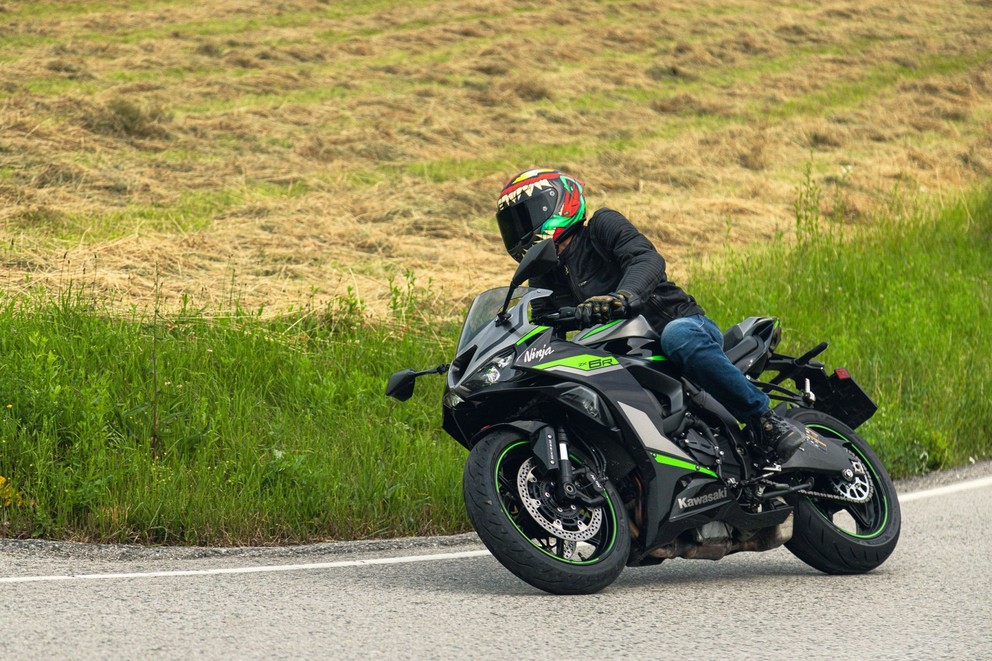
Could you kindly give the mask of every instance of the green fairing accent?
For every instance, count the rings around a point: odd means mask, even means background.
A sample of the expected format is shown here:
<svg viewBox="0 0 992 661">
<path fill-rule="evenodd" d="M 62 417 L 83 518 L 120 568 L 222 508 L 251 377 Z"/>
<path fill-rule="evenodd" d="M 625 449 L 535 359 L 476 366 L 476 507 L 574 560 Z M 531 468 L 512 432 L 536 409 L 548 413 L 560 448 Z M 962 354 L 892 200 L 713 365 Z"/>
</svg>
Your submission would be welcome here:
<svg viewBox="0 0 992 661">
<path fill-rule="evenodd" d="M 572 368 L 587 371 L 593 371 L 599 369 L 618 365 L 619 363 L 616 358 L 610 357 L 603 357 L 584 354 L 582 355 L 565 358 L 533 366 L 536 369 L 547 369 L 559 366 Z M 588 366 L 593 362 L 597 363 L 592 367 Z"/>
<path fill-rule="evenodd" d="M 717 478 L 719 477 L 716 472 L 695 464 L 664 455 L 659 454 L 655 454 L 654 458 L 659 463 L 687 470 L 702 473 Z"/>
<path fill-rule="evenodd" d="M 615 542 L 616 536 L 616 514 L 612 502 L 608 496 L 604 493 L 605 500 L 609 506 L 611 515 L 611 536 L 606 549 L 595 559 L 583 561 L 575 561 L 564 559 L 549 552 L 538 544 L 524 533 L 502 503 L 501 507 L 508 519 L 525 539 L 541 552 L 558 561 L 575 565 L 588 565 L 598 563 L 603 555 L 607 554 L 612 548 Z M 526 441 L 521 441 L 507 447 L 496 462 L 495 479 L 494 483 L 499 485 L 499 468 L 502 463 L 503 459 L 509 451 L 527 443 Z"/>
<path fill-rule="evenodd" d="M 879 526 L 876 531 L 868 534 L 859 534 L 851 533 L 835 527 L 838 531 L 848 536 L 861 539 L 870 539 L 878 536 L 883 533 L 887 525 L 889 510 L 888 501 L 884 494 L 879 490 L 878 493 L 882 494 L 882 498 L 885 511 L 882 523 Z M 877 483 L 880 483 L 878 476 L 870 462 L 861 453 L 859 449 L 838 431 L 822 425 L 811 424 L 807 427 L 821 429 L 837 436 L 849 444 L 850 448 L 856 452 L 862 459 L 874 476 Z M 829 523 L 833 524 L 814 504 L 817 513 Z"/>
<path fill-rule="evenodd" d="M 578 339 L 583 340 L 598 334 L 607 330 L 620 323 L 625 320 L 620 319 L 610 322 L 599 327 L 591 330 Z"/>
<path fill-rule="evenodd" d="M 516 342 L 516 345 L 521 345 L 534 336 L 547 330 L 550 327 L 542 326 L 538 326 L 526 334 L 526 335 Z"/>
<path fill-rule="evenodd" d="M 650 356 L 648 359 L 652 361 L 658 361 L 656 362 L 666 361 L 668 360 L 666 356 L 661 355 L 659 356 Z"/>
</svg>

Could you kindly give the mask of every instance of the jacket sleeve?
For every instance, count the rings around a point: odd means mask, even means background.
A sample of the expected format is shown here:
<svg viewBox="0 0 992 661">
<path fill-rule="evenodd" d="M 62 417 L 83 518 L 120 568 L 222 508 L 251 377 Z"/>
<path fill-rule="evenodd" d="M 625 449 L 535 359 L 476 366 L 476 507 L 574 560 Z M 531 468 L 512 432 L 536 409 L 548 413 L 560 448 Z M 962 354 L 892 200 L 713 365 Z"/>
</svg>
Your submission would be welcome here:
<svg viewBox="0 0 992 661">
<path fill-rule="evenodd" d="M 601 209 L 590 219 L 589 228 L 592 234 L 593 242 L 604 254 L 610 257 L 619 265 L 622 275 L 616 291 L 623 291 L 632 295 L 629 302 L 632 309 L 637 311 L 661 282 L 666 280 L 666 264 L 664 259 L 647 238 L 642 234 L 621 213 L 608 209 Z"/>
</svg>

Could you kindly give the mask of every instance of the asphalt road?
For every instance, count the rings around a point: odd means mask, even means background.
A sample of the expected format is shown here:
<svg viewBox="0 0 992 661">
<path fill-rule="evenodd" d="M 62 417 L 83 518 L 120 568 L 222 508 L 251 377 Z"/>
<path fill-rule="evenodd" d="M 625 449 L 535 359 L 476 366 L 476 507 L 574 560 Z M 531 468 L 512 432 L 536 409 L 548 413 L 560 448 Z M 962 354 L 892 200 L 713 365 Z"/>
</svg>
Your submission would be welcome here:
<svg viewBox="0 0 992 661">
<path fill-rule="evenodd" d="M 330 544 L 284 549 L 146 549 L 0 540 L 0 649 L 6 658 L 589 658 L 934 659 L 992 659 L 992 464 L 984 464 L 956 473 L 900 485 L 904 532 L 895 554 L 870 575 L 832 578 L 810 569 L 783 549 L 761 554 L 738 554 L 717 562 L 676 560 L 657 567 L 628 569 L 607 591 L 583 597 L 557 597 L 540 593 L 512 576 L 484 551 L 475 536 L 376 543 Z M 968 486 L 963 490 L 933 493 L 942 484 Z"/>
</svg>

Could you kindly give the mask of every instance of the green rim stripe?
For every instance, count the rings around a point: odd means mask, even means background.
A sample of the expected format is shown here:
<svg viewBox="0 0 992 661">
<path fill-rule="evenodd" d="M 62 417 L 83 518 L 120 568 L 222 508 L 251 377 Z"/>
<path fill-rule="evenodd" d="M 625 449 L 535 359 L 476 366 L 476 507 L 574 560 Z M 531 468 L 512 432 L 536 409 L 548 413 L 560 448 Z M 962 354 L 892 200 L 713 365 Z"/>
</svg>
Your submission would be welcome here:
<svg viewBox="0 0 992 661">
<path fill-rule="evenodd" d="M 719 476 L 713 471 L 701 466 L 665 455 L 659 454 L 654 454 L 655 460 L 659 463 L 687 470 L 701 473 L 718 478 Z"/>
<path fill-rule="evenodd" d="M 884 514 L 882 522 L 874 532 L 867 534 L 857 534 L 846 531 L 838 527 L 824 515 L 820 511 L 814 504 L 814 508 L 821 517 L 836 528 L 840 532 L 848 536 L 861 539 L 870 539 L 878 536 L 882 534 L 886 528 L 889 514 L 889 508 L 888 501 L 883 492 L 879 488 L 878 493 L 882 495 L 882 499 L 884 508 Z M 823 425 L 812 424 L 807 426 L 812 428 L 821 429 L 837 436 L 850 445 L 850 448 L 854 450 L 862 459 L 874 476 L 877 484 L 882 484 L 873 466 L 861 452 L 859 448 L 842 434 L 836 430 L 830 428 Z"/>
<path fill-rule="evenodd" d="M 500 505 L 508 519 L 518 531 L 524 539 L 531 543 L 536 549 L 556 560 L 567 564 L 580 565 L 590 565 L 600 562 L 603 556 L 611 551 L 616 539 L 616 514 L 611 500 L 608 495 L 603 493 L 612 514 L 611 524 L 611 536 L 606 549 L 594 559 L 583 561 L 572 561 L 557 556 L 543 548 L 523 532 L 509 513 L 501 501 Z M 503 459 L 509 451 L 521 445 L 525 445 L 528 441 L 520 441 L 507 447 L 497 460 L 494 478 L 494 484 L 499 485 L 498 475 Z"/>
<path fill-rule="evenodd" d="M 534 336 L 544 331 L 548 330 L 549 327 L 543 326 L 537 326 L 516 342 L 516 346 L 522 344 Z"/>
<path fill-rule="evenodd" d="M 619 319 L 600 326 L 591 330 L 578 339 L 583 340 L 598 334 L 607 330 L 615 326 L 623 321 L 623 319 Z"/>
</svg>

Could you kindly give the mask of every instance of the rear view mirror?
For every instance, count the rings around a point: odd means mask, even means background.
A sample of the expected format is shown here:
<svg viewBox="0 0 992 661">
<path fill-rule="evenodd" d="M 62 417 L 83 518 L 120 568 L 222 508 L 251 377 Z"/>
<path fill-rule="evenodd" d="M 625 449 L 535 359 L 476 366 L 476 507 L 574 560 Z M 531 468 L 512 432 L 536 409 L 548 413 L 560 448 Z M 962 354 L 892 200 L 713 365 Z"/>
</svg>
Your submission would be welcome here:
<svg viewBox="0 0 992 661">
<path fill-rule="evenodd" d="M 511 288 L 516 288 L 525 281 L 533 277 L 543 275 L 553 269 L 558 263 L 557 251 L 553 239 L 545 239 L 526 252 L 511 281 Z"/>
<path fill-rule="evenodd" d="M 394 398 L 400 401 L 407 401 L 413 395 L 417 374 L 411 369 L 404 369 L 391 375 L 386 388 L 386 395 Z"/>
<path fill-rule="evenodd" d="M 506 318 L 506 312 L 515 289 L 525 281 L 533 277 L 543 275 L 550 271 L 558 265 L 557 249 L 552 239 L 545 239 L 527 251 L 520 263 L 513 276 L 503 305 L 497 315 L 499 322 L 502 323 Z"/>
</svg>

